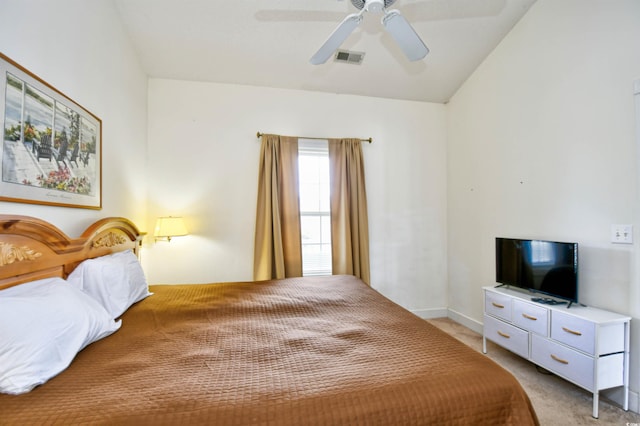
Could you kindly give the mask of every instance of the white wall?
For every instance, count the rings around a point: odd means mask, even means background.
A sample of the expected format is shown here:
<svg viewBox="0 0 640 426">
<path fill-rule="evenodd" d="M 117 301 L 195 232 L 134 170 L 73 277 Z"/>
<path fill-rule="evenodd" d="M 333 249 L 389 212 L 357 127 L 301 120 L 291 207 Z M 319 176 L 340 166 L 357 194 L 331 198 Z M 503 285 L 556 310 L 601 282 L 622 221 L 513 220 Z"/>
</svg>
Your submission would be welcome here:
<svg viewBox="0 0 640 426">
<path fill-rule="evenodd" d="M 0 213 L 36 216 L 52 223 L 72 237 L 79 236 L 83 230 L 95 220 L 108 216 L 123 216 L 132 220 L 142 229 L 146 229 L 146 122 L 147 78 L 141 68 L 112 2 L 108 0 L 85 1 L 81 0 L 0 0 L 0 51 L 50 84 L 101 119 L 103 128 L 103 188 L 102 210 L 92 210 L 34 205 L 19 203 L 0 202 Z"/>
<path fill-rule="evenodd" d="M 150 282 L 159 283 L 236 281 L 252 279 L 254 231 L 260 143 L 257 132 L 318 137 L 373 137 L 373 144 L 363 144 L 369 207 L 372 286 L 407 308 L 417 311 L 446 308 L 446 184 L 445 105 L 221 84 L 151 79 L 149 85 L 149 224 L 160 215 L 184 215 L 191 235 L 166 242 L 148 243 L 144 256 Z"/>
<path fill-rule="evenodd" d="M 637 395 L 640 370 L 640 288 L 635 258 L 640 244 L 640 218 L 634 114 L 633 83 L 640 75 L 640 3 L 636 0 L 538 0 L 523 19 L 455 95 L 448 106 L 448 232 L 449 308 L 480 322 L 482 318 L 481 286 L 495 285 L 494 240 L 496 236 L 525 237 L 579 242 L 580 302 L 608 309 L 633 316 L 631 385 Z M 635 224 L 635 243 L 631 246 L 610 244 L 610 224 Z"/>
</svg>

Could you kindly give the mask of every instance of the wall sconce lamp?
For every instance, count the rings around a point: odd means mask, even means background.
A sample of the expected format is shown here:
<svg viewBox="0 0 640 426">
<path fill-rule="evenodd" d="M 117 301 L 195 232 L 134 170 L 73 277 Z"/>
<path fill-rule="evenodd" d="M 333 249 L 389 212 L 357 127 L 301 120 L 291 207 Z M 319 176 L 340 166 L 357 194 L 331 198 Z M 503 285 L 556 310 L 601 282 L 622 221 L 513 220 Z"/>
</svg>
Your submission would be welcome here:
<svg viewBox="0 0 640 426">
<path fill-rule="evenodd" d="M 155 241 L 161 240 L 165 240 L 170 243 L 172 237 L 181 236 L 187 235 L 188 233 L 182 217 L 170 217 L 159 217 L 157 220 L 154 232 Z"/>
</svg>

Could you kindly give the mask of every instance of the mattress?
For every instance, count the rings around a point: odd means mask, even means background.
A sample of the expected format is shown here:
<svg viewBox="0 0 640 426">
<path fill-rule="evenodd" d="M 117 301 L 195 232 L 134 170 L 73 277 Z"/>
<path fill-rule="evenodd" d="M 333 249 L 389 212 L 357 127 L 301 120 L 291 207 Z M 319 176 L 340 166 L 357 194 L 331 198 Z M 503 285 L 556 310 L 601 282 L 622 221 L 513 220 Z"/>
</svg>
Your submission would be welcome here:
<svg viewBox="0 0 640 426">
<path fill-rule="evenodd" d="M 294 278 L 259 282 L 151 286 L 153 295 L 131 307 L 122 317 L 122 329 L 82 350 L 67 370 L 23 396 L 0 395 L 0 425 L 54 424 L 253 425 L 534 425 L 539 423 L 528 397 L 515 378 L 496 363 L 394 303 L 352 276 Z"/>
</svg>

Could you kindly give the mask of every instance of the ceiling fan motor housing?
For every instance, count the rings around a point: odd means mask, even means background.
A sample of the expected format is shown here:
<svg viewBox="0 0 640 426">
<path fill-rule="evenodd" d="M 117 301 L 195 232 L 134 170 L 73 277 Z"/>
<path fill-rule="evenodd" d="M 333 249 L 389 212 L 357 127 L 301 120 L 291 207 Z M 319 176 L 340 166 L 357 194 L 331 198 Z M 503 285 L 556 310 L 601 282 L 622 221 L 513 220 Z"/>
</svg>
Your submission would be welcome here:
<svg viewBox="0 0 640 426">
<path fill-rule="evenodd" d="M 386 8 L 392 5 L 397 0 L 351 0 L 352 4 L 358 9 L 361 10 L 365 7 L 368 12 L 382 12 Z"/>
</svg>

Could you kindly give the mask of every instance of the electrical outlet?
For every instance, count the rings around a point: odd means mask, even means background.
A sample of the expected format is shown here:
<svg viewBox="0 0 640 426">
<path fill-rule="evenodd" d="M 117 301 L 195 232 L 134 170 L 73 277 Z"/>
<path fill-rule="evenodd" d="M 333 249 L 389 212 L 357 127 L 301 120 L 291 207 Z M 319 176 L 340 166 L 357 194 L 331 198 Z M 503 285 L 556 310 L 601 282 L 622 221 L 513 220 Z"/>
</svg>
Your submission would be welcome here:
<svg viewBox="0 0 640 426">
<path fill-rule="evenodd" d="M 611 228 L 611 243 L 632 244 L 633 242 L 633 225 L 612 225 Z"/>
</svg>

